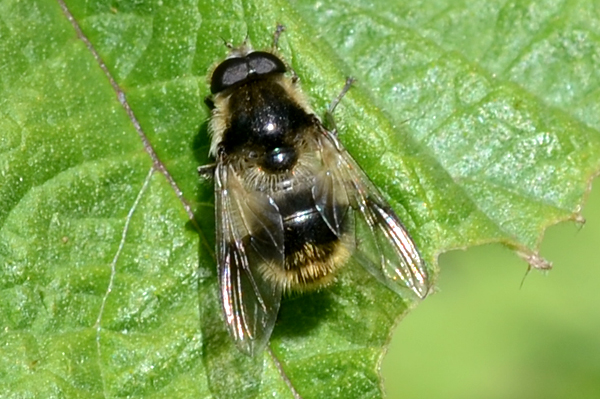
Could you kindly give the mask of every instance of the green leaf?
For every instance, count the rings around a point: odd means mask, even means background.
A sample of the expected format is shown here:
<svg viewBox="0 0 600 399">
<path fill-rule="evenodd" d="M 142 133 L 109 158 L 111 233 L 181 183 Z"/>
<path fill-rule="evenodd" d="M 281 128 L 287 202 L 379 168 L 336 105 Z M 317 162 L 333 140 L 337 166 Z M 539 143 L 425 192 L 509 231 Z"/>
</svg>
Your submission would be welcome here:
<svg viewBox="0 0 600 399">
<path fill-rule="evenodd" d="M 390 200 L 433 268 L 439 252 L 489 242 L 501 242 L 528 256 L 535 256 L 544 228 L 561 220 L 576 218 L 590 180 L 600 167 L 597 60 L 598 46 L 592 29 L 599 23 L 590 2 L 507 3 L 503 2 L 434 3 L 264 2 L 99 1 L 66 0 L 67 15 L 61 9 L 62 2 L 8 0 L 0 3 L 1 116 L 0 125 L 0 390 L 8 397 L 176 398 L 203 397 L 375 398 L 383 396 L 377 369 L 393 326 L 410 304 L 370 279 L 360 268 L 346 267 L 335 286 L 321 292 L 285 299 L 268 351 L 252 359 L 239 354 L 227 335 L 218 300 L 214 253 L 214 222 L 211 185 L 198 183 L 196 166 L 209 162 L 204 97 L 208 94 L 207 73 L 228 52 L 221 39 L 237 44 L 247 36 L 255 48 L 269 48 L 276 21 L 288 26 L 281 40 L 281 52 L 298 74 L 316 112 L 321 116 L 350 73 L 360 80 L 335 111 L 344 144 Z M 96 57 L 95 50 L 137 119 L 132 120 Z M 78 25 L 87 43 L 76 32 Z"/>
</svg>

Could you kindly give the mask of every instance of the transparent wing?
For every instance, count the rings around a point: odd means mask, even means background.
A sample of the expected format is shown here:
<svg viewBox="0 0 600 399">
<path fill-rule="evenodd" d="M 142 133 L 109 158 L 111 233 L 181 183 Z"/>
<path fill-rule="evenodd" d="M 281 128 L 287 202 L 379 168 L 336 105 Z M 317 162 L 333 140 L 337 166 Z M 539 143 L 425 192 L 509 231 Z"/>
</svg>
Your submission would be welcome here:
<svg viewBox="0 0 600 399">
<path fill-rule="evenodd" d="M 343 224 L 342 220 L 347 217 L 347 228 L 354 232 L 354 258 L 381 282 L 397 293 L 404 295 L 408 292 L 415 294 L 420 298 L 424 298 L 430 290 L 426 266 L 411 237 L 399 219 L 374 185 L 333 134 L 324 129 L 317 135 L 318 145 L 325 171 L 312 191 L 317 208 L 323 217 L 334 231 L 341 232 Z M 331 212 L 331 204 L 338 204 L 335 212 Z"/>
<path fill-rule="evenodd" d="M 340 175 L 339 166 L 339 153 L 328 148 L 327 144 L 317 143 L 317 147 L 321 154 L 321 161 L 324 165 L 318 165 L 314 166 L 315 176 L 312 192 L 316 207 L 319 212 L 329 227 L 338 237 L 342 237 L 347 226 L 345 226 L 349 209 L 350 201 L 347 190 L 347 185 Z"/>
<path fill-rule="evenodd" d="M 282 293 L 279 287 L 266 281 L 259 269 L 267 262 L 283 265 L 284 259 L 283 226 L 280 214 L 270 197 L 262 193 L 250 192 L 245 189 L 235 171 L 229 166 L 219 163 L 215 172 L 215 188 L 218 274 L 225 318 L 231 335 L 239 348 L 250 356 L 261 350 L 268 341 L 276 321 Z"/>
</svg>

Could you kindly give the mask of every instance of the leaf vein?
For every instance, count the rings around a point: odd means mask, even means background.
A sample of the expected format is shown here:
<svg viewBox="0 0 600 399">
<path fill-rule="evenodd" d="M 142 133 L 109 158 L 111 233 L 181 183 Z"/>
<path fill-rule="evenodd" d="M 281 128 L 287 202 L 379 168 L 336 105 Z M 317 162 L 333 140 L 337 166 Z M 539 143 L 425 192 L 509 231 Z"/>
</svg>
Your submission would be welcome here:
<svg viewBox="0 0 600 399">
<path fill-rule="evenodd" d="M 119 245 L 110 265 L 110 273 L 109 282 L 101 303 L 100 309 L 95 323 L 96 333 L 96 343 L 98 359 L 98 366 L 100 371 L 103 388 L 104 396 L 108 397 L 106 392 L 105 381 L 102 370 L 102 366 L 101 362 L 102 354 L 100 341 L 101 335 L 101 324 L 102 318 L 108 297 L 113 289 L 114 280 L 116 273 L 116 264 L 124 246 L 131 219 L 140 202 L 142 197 L 145 192 L 154 173 L 155 169 L 151 167 L 126 217 Z"/>
</svg>

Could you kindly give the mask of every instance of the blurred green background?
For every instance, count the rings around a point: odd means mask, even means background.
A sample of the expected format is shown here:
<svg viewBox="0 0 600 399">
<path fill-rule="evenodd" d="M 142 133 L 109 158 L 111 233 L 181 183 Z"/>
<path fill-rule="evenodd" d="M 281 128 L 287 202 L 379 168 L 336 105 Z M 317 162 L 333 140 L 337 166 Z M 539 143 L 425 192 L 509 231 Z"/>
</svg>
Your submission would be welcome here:
<svg viewBox="0 0 600 399">
<path fill-rule="evenodd" d="M 389 399 L 402 398 L 600 398 L 600 270 L 598 256 L 600 252 L 600 184 L 598 180 L 582 212 L 587 222 L 582 226 L 569 221 L 549 228 L 542 243 L 541 255 L 553 262 L 554 269 L 546 273 L 531 271 L 521 286 L 527 265 L 509 250 L 499 245 L 490 245 L 444 254 L 440 257 L 439 291 L 427 299 L 398 325 L 388 353 L 381 366 Z"/>
</svg>

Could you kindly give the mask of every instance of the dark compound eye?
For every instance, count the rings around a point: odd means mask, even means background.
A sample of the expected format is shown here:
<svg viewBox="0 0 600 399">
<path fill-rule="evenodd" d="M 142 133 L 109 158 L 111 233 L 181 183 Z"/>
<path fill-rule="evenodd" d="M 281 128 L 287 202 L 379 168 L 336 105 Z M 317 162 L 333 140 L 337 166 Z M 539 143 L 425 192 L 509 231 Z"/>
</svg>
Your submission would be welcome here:
<svg viewBox="0 0 600 399">
<path fill-rule="evenodd" d="M 217 67 L 213 73 L 211 80 L 211 93 L 215 94 L 235 85 L 256 77 L 266 75 L 273 73 L 286 73 L 286 68 L 283 62 L 273 54 L 265 52 L 253 52 L 243 57 L 231 58 L 224 61 Z"/>
<path fill-rule="evenodd" d="M 249 54 L 245 57 L 248 61 L 249 69 L 250 74 L 263 75 L 271 73 L 286 73 L 286 68 L 282 61 L 274 55 L 270 53 L 264 52 L 254 52 Z"/>
<path fill-rule="evenodd" d="M 220 64 L 218 66 L 213 73 L 211 80 L 211 93 L 217 93 L 235 84 L 244 80 L 248 77 L 248 65 L 245 58 L 232 58 L 224 61 Z"/>
</svg>

